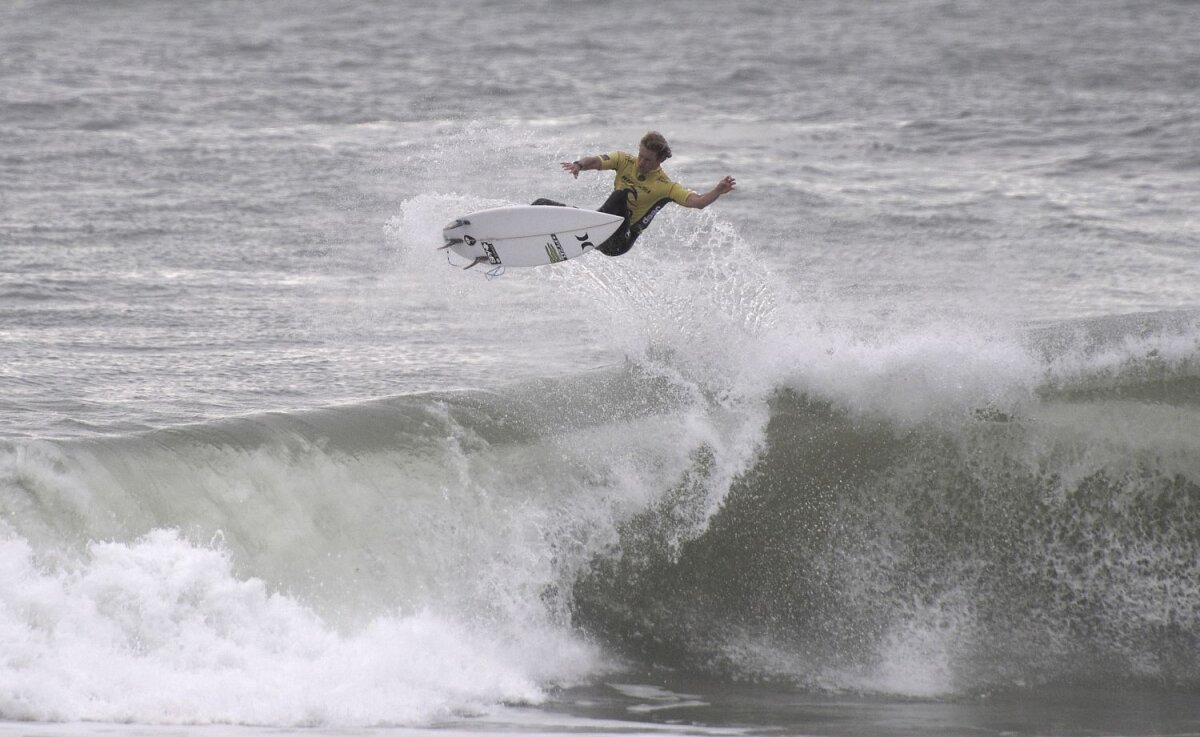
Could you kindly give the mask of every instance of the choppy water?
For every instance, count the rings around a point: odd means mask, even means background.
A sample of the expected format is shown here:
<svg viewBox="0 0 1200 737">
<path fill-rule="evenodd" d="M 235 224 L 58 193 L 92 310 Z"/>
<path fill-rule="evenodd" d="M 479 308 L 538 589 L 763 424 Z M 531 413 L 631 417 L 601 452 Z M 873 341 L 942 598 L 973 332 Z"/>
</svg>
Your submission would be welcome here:
<svg viewBox="0 0 1200 737">
<path fill-rule="evenodd" d="M 1200 123 L 1200 6 L 1193 2 L 603 3 L 413 3 L 13 2 L 0 6 L 0 712 L 3 734 L 208 733 L 426 733 L 1180 734 L 1200 731 L 1200 258 Z M 595 207 L 611 184 L 606 175 L 563 176 L 555 162 L 634 145 L 646 128 L 662 129 L 676 150 L 667 171 L 698 191 L 733 173 L 740 188 L 706 211 L 667 209 L 629 255 L 510 273 L 496 280 L 452 268 L 437 251 L 442 224 L 473 209 L 546 197 Z"/>
</svg>

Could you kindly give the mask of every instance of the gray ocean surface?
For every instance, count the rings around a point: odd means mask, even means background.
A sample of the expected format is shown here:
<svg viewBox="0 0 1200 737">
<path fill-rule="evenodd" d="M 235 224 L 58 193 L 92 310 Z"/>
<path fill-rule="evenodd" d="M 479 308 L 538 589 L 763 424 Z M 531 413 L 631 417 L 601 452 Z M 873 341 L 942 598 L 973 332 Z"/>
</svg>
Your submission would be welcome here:
<svg viewBox="0 0 1200 737">
<path fill-rule="evenodd" d="M 1200 735 L 1200 3 L 1188 0 L 654 2 L 557 0 L 517 2 L 0 0 L 0 735 L 802 734 L 813 735 Z M 609 173 L 563 174 L 557 162 L 635 146 L 646 130 L 662 130 L 676 151 L 665 170 L 701 193 L 731 173 L 739 187 L 705 211 L 666 208 L 629 254 L 488 275 L 456 268 L 438 248 L 443 224 L 472 210 L 545 198 L 596 208 L 612 187 Z"/>
</svg>

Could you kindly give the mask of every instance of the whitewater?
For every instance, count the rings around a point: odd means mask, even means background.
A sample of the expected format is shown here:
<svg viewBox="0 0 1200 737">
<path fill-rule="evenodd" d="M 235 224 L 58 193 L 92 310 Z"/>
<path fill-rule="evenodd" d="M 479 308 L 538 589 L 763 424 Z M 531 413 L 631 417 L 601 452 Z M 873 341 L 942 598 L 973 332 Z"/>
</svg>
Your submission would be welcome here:
<svg viewBox="0 0 1200 737">
<path fill-rule="evenodd" d="M 0 735 L 500 734 L 1192 734 L 1200 729 L 1200 330 L 1197 125 L 1200 7 L 1191 2 L 903 3 L 457 3 L 85 3 L 21 0 L 0 9 Z M 468 211 L 549 198 L 588 208 L 604 202 L 610 175 L 563 176 L 557 162 L 635 146 L 646 129 L 661 129 L 677 154 L 663 168 L 700 192 L 732 173 L 739 188 L 705 211 L 666 208 L 630 253 L 489 276 L 454 267 L 439 250 L 442 226 Z"/>
</svg>

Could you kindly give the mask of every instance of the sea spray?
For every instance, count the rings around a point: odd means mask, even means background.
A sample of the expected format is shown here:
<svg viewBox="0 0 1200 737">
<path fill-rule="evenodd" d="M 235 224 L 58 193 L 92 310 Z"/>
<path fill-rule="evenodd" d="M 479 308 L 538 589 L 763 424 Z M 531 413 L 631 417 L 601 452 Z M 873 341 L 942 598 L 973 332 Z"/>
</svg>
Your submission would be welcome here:
<svg viewBox="0 0 1200 737">
<path fill-rule="evenodd" d="M 1200 494 L 1198 423 L 1185 386 L 1168 406 L 1102 398 L 1037 402 L 1029 399 L 993 410 L 946 412 L 945 400 L 929 394 L 932 411 L 917 418 L 886 400 L 873 412 L 783 387 L 773 396 L 763 452 L 734 485 L 703 533 L 664 556 L 661 512 L 653 510 L 622 528 L 622 556 L 602 560 L 576 588 L 579 621 L 632 657 L 730 678 L 779 679 L 816 688 L 845 688 L 911 695 L 960 694 L 1036 685 L 1170 683 L 1192 689 L 1200 677 L 1190 656 L 1196 645 L 1200 541 L 1195 511 Z"/>
</svg>

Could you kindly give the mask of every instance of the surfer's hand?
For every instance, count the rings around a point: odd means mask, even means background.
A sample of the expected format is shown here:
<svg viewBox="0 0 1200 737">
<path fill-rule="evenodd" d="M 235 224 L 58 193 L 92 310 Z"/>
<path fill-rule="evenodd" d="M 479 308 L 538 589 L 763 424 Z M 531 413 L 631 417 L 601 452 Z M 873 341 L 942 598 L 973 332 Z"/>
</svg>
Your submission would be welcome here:
<svg viewBox="0 0 1200 737">
<path fill-rule="evenodd" d="M 716 188 L 719 194 L 725 194 L 734 190 L 736 186 L 736 180 L 731 176 L 725 176 L 718 184 Z"/>
<path fill-rule="evenodd" d="M 579 162 L 561 162 L 562 169 L 567 172 L 573 175 L 577 179 L 582 167 Z"/>
</svg>

